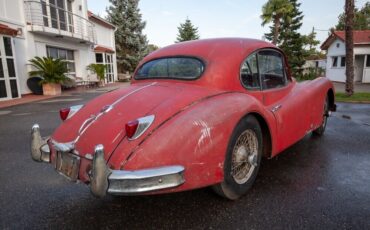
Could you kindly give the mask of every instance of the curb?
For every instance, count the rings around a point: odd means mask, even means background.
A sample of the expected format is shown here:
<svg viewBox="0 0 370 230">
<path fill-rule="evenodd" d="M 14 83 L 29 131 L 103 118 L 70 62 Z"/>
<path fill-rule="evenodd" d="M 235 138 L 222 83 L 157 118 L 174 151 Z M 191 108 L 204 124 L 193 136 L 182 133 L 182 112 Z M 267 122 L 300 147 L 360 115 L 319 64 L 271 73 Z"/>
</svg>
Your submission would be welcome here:
<svg viewBox="0 0 370 230">
<path fill-rule="evenodd" d="M 353 100 L 349 101 L 346 101 L 336 100 L 336 102 L 345 103 L 357 104 L 355 103 L 359 104 L 370 104 L 370 101 L 351 101 Z"/>
</svg>

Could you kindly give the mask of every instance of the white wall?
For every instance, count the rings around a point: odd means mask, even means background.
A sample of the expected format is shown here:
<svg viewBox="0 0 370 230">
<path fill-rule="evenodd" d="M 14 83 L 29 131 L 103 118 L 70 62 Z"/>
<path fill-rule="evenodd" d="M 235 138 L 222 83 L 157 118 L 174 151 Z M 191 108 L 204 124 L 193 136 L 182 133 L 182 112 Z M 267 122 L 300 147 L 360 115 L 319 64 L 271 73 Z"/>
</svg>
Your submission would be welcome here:
<svg viewBox="0 0 370 230">
<path fill-rule="evenodd" d="M 333 81 L 341 82 L 345 82 L 346 77 L 345 76 L 345 67 L 333 67 L 333 61 L 332 57 L 337 56 L 345 56 L 345 44 L 342 40 L 336 39 L 330 46 L 327 51 L 326 73 L 326 77 Z M 338 59 L 338 62 L 340 62 L 340 59 Z"/>
<path fill-rule="evenodd" d="M 326 76 L 331 80 L 334 81 L 341 82 L 345 82 L 346 78 L 345 71 L 346 67 L 333 67 L 332 64 L 332 57 L 336 56 L 340 57 L 341 56 L 345 56 L 345 44 L 342 40 L 336 39 L 331 45 L 328 49 L 327 54 Z M 363 55 L 370 54 L 370 46 L 364 47 L 360 47 L 356 46 L 358 47 L 354 47 L 354 55 Z M 359 76 L 359 71 L 357 71 L 355 75 L 355 81 L 359 81 L 363 78 Z M 337 47 L 337 44 L 339 44 L 339 47 Z M 338 62 L 340 62 L 340 59 L 338 59 Z M 358 64 L 359 63 L 355 63 L 355 65 Z"/>
<path fill-rule="evenodd" d="M 0 23 L 7 25 L 15 29 L 19 29 L 23 32 L 21 34 L 13 38 L 16 67 L 20 94 L 24 94 L 31 93 L 27 86 L 26 82 L 28 78 L 28 73 L 31 69 L 29 64 L 29 60 L 36 56 L 46 56 L 46 46 L 51 46 L 74 50 L 76 72 L 76 76 L 85 79 L 87 79 L 88 72 L 85 67 L 91 63 L 95 63 L 95 54 L 93 50 L 93 45 L 87 44 L 81 44 L 79 41 L 72 38 L 57 38 L 53 35 L 49 36 L 27 31 L 24 4 L 23 0 L 0 0 Z M 115 50 L 114 29 L 109 29 L 94 23 L 98 37 L 97 40 L 97 44 L 110 48 Z M 85 18 L 88 19 L 87 12 L 87 0 L 74 0 L 72 4 L 73 13 Z M 115 79 L 117 79 L 117 73 L 116 56 L 114 52 L 113 57 Z"/>
<path fill-rule="evenodd" d="M 4 24 L 8 26 L 13 29 L 19 29 L 22 33 L 13 38 L 14 49 L 15 61 L 16 72 L 18 80 L 19 92 L 21 94 L 28 93 L 29 91 L 26 85 L 26 81 L 28 77 L 26 66 L 26 57 L 25 51 L 27 48 L 27 33 L 25 25 L 25 20 L 24 7 L 23 0 L 0 0 L 0 23 Z"/>
<path fill-rule="evenodd" d="M 103 46 L 111 49 L 115 51 L 115 42 L 114 29 L 105 27 L 99 24 L 93 22 L 96 31 L 97 39 L 97 45 Z M 113 60 L 114 78 L 116 80 L 118 80 L 117 68 L 116 53 L 113 53 L 112 58 L 113 56 Z"/>
<path fill-rule="evenodd" d="M 31 54 L 34 53 L 34 56 L 46 56 L 46 46 L 50 46 L 67 49 L 74 51 L 74 55 L 76 71 L 76 77 L 86 79 L 87 73 L 86 66 L 94 62 L 94 57 L 91 45 L 87 44 L 82 44 L 78 42 L 69 40 L 65 38 L 58 38 L 46 36 L 38 35 L 34 34 L 34 46 L 29 48 L 28 52 Z"/>
<path fill-rule="evenodd" d="M 5 22 L 11 23 L 12 24 L 23 25 L 24 23 L 23 3 L 23 0 L 0 0 L 0 21 Z"/>
<path fill-rule="evenodd" d="M 111 29 L 103 26 L 99 24 L 93 23 L 96 31 L 97 45 L 101 45 L 112 49 L 115 50 L 114 43 L 114 29 Z"/>
<path fill-rule="evenodd" d="M 354 54 L 357 55 L 363 55 L 367 54 L 366 55 L 370 54 L 370 45 L 366 47 L 354 47 Z"/>
</svg>

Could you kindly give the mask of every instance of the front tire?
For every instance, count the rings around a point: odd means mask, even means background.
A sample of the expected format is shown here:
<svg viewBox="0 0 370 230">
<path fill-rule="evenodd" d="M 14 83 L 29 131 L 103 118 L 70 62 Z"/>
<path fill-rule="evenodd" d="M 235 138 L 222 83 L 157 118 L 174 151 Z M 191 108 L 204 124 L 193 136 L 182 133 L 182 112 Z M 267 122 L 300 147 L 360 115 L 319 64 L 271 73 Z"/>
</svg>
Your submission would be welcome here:
<svg viewBox="0 0 370 230">
<path fill-rule="evenodd" d="M 257 175 L 259 169 L 262 156 L 262 132 L 258 120 L 253 116 L 248 116 L 239 122 L 234 130 L 229 143 L 224 163 L 224 181 L 217 185 L 212 186 L 216 193 L 230 200 L 236 200 L 247 192 L 253 184 Z"/>
</svg>

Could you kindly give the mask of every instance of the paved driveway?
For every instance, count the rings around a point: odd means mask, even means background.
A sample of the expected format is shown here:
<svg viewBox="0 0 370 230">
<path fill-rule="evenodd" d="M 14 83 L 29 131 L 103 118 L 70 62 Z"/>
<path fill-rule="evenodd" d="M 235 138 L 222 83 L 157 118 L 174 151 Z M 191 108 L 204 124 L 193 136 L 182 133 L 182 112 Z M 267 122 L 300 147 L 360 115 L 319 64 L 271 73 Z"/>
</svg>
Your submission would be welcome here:
<svg viewBox="0 0 370 230">
<path fill-rule="evenodd" d="M 55 172 L 49 165 L 36 163 L 31 160 L 29 151 L 30 128 L 35 121 L 41 125 L 44 135 L 50 134 L 60 123 L 58 116 L 58 108 L 83 103 L 100 94 L 96 93 L 79 94 L 30 104 L 21 105 L 0 110 L 0 229 L 7 229 L 170 229 L 370 229 L 370 126 L 363 124 L 362 118 L 356 120 L 352 113 L 360 117 L 369 115 L 370 105 L 355 106 L 356 110 L 345 104 L 340 104 L 336 115 L 330 118 L 325 135 L 319 138 L 309 135 L 274 159 L 264 161 L 255 184 L 245 197 L 235 202 L 226 201 L 215 195 L 207 188 L 186 192 L 156 196 L 124 197 L 107 197 L 103 199 L 97 199 L 90 194 L 88 187 L 82 184 L 72 184 Z M 352 119 L 342 118 L 345 113 Z"/>
</svg>

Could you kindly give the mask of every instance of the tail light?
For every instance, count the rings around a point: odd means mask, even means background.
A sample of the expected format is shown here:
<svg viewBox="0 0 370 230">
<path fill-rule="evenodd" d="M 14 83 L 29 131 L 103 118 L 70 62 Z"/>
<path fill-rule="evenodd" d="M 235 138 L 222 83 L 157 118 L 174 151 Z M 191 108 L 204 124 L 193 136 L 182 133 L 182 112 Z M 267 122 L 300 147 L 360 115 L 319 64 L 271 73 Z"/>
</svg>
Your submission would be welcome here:
<svg viewBox="0 0 370 230">
<path fill-rule="evenodd" d="M 77 106 L 73 106 L 66 108 L 59 109 L 61 110 L 59 112 L 61 120 L 64 121 L 70 118 L 78 111 L 84 106 L 82 105 L 75 105 Z"/>
<path fill-rule="evenodd" d="M 125 127 L 127 138 L 128 136 L 129 140 L 134 140 L 140 137 L 150 126 L 153 122 L 155 117 L 154 115 L 152 115 L 144 117 L 128 122 Z"/>
<path fill-rule="evenodd" d="M 60 117 L 62 121 L 66 120 L 69 114 L 70 110 L 70 108 L 62 108 L 62 110 L 61 108 L 59 112 L 60 116 Z"/>
</svg>

